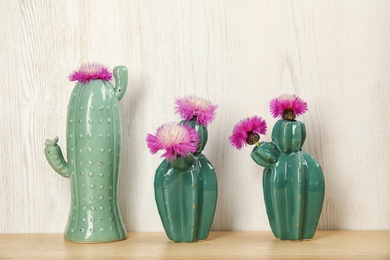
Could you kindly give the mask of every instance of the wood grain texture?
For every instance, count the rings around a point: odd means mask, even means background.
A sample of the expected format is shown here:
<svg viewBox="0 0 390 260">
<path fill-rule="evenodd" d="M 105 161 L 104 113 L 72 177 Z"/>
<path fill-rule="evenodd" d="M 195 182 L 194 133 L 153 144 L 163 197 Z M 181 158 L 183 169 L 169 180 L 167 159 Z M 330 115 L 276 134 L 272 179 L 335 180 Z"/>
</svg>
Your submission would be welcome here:
<svg viewBox="0 0 390 260">
<path fill-rule="evenodd" d="M 326 196 L 319 229 L 390 230 L 390 140 L 389 136 L 390 100 L 390 1 L 335 1 L 252 1 L 248 0 L 182 1 L 123 0 L 107 1 L 0 1 L 0 33 L 3 38 L 0 42 L 0 67 L 2 79 L 0 102 L 0 233 L 62 232 L 65 227 L 70 205 L 69 182 L 55 173 L 44 159 L 44 139 L 59 136 L 64 151 L 67 105 L 73 84 L 66 77 L 82 63 L 92 61 L 101 62 L 112 68 L 121 63 L 129 68 L 129 88 L 120 105 L 123 125 L 123 143 L 119 199 L 124 222 L 129 231 L 161 231 L 162 227 L 154 201 L 153 186 L 154 171 L 162 159 L 146 150 L 145 136 L 163 123 L 178 120 L 173 109 L 174 98 L 191 94 L 207 98 L 219 106 L 216 120 L 209 126 L 209 140 L 204 152 L 216 168 L 219 184 L 218 204 L 213 230 L 269 230 L 262 194 L 262 169 L 251 160 L 249 147 L 238 152 L 230 146 L 227 139 L 235 123 L 242 118 L 256 114 L 263 116 L 271 129 L 275 121 L 268 111 L 268 100 L 284 93 L 296 93 L 309 103 L 309 111 L 300 119 L 307 125 L 307 138 L 304 149 L 316 157 L 322 165 L 326 181 Z M 271 139 L 268 134 L 263 140 Z"/>
<path fill-rule="evenodd" d="M 126 240 L 114 243 L 92 244 L 77 244 L 65 242 L 61 234 L 0 234 L 0 258 L 5 259 L 104 259 L 390 259 L 390 249 L 388 245 L 390 241 L 390 231 L 319 231 L 312 240 L 299 242 L 295 241 L 281 241 L 274 238 L 271 232 L 267 231 L 261 232 L 212 232 L 209 238 L 205 241 L 194 243 L 175 243 L 167 239 L 165 234 L 152 232 L 146 233 L 129 233 Z"/>
</svg>

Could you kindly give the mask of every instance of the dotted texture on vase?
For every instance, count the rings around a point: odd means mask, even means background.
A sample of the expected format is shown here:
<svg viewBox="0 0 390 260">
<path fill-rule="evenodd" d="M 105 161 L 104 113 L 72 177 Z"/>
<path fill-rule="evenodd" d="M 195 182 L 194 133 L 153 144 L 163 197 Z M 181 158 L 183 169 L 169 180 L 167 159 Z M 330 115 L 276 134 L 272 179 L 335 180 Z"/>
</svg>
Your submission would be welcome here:
<svg viewBox="0 0 390 260">
<path fill-rule="evenodd" d="M 86 84 L 78 82 L 72 92 L 68 107 L 67 128 L 67 151 L 68 159 L 63 168 L 67 168 L 65 177 L 69 177 L 71 185 L 71 207 L 69 219 L 65 232 L 65 240 L 77 242 L 107 242 L 121 240 L 127 236 L 121 217 L 117 201 L 119 169 L 121 145 L 121 130 L 118 91 L 125 92 L 125 87 L 120 88 L 116 86 L 115 90 L 110 82 L 101 80 L 92 80 Z M 46 147 L 46 156 L 50 163 L 50 155 L 61 158 L 63 154 L 57 155 L 54 150 L 60 150 L 56 144 Z M 123 97 L 122 92 L 119 97 Z"/>
</svg>

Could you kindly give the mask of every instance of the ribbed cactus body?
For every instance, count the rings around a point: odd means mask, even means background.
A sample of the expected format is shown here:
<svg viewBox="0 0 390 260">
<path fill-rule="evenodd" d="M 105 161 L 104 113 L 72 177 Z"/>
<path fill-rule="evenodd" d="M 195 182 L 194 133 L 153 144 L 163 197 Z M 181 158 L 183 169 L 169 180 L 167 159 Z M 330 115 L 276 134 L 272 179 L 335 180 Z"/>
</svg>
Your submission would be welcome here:
<svg viewBox="0 0 390 260">
<path fill-rule="evenodd" d="M 217 178 L 215 170 L 213 166 L 206 156 L 202 152 L 206 145 L 208 138 L 208 131 L 207 127 L 199 124 L 194 120 L 189 121 L 183 121 L 180 123 L 188 125 L 195 129 L 199 133 L 200 139 L 197 151 L 194 154 L 195 160 L 199 167 L 203 190 L 202 193 L 202 207 L 198 225 L 197 240 L 203 240 L 207 238 L 210 232 L 216 209 L 217 200 L 218 192 L 218 187 Z"/>
<path fill-rule="evenodd" d="M 68 107 L 67 124 L 67 163 L 63 158 L 59 147 L 49 140 L 46 145 L 46 157 L 54 169 L 63 176 L 70 178 L 71 188 L 71 208 L 67 226 L 65 232 L 65 239 L 74 242 L 107 242 L 121 240 L 126 237 L 126 231 L 121 218 L 118 205 L 118 184 L 121 144 L 121 123 L 118 99 L 123 96 L 126 86 L 114 88 L 110 82 L 102 80 L 92 80 L 87 83 L 78 82 L 72 92 Z"/>
<path fill-rule="evenodd" d="M 300 149 L 306 137 L 305 127 L 303 123 L 295 121 L 279 120 L 275 125 L 273 129 L 271 143 L 262 143 L 252 151 L 252 157 L 257 163 L 265 167 L 263 178 L 263 187 L 265 203 L 270 225 L 275 236 L 283 240 L 296 240 L 309 239 L 314 236 L 318 223 L 322 207 L 324 196 L 324 177 L 319 163 L 309 154 Z"/>
<path fill-rule="evenodd" d="M 199 219 L 197 234 L 197 240 L 206 240 L 210 232 L 214 217 L 216 209 L 217 200 L 218 192 L 217 177 L 213 166 L 206 156 L 201 153 L 195 156 L 194 157 L 197 162 L 199 167 L 201 180 L 202 184 L 202 195 L 201 193 L 202 206 Z"/>
<path fill-rule="evenodd" d="M 196 152 L 193 154 L 196 155 L 201 154 L 204 149 L 208 139 L 208 131 L 207 127 L 199 124 L 194 120 L 190 120 L 192 121 L 181 121 L 180 123 L 184 125 L 187 125 L 194 129 L 198 132 L 200 138 L 198 146 Z"/>
<path fill-rule="evenodd" d="M 156 202 L 161 220 L 168 238 L 176 242 L 193 242 L 197 240 L 197 234 L 198 224 L 202 207 L 202 195 L 203 189 L 199 169 L 191 155 L 190 158 L 179 158 L 169 163 L 165 160 L 161 163 L 156 172 L 154 184 Z"/>
</svg>

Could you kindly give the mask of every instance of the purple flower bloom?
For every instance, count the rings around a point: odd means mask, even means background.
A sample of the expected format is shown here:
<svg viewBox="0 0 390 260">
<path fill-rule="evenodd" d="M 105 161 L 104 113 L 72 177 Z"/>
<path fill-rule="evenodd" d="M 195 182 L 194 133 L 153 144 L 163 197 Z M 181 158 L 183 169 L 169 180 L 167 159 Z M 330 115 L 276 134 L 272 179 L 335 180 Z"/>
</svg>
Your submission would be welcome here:
<svg viewBox="0 0 390 260">
<path fill-rule="evenodd" d="M 185 158 L 187 155 L 196 151 L 199 141 L 199 135 L 196 130 L 186 125 L 180 125 L 175 123 L 171 123 L 160 126 L 157 130 L 155 135 L 148 134 L 146 138 L 147 145 L 151 153 L 154 154 L 160 150 L 165 150 L 165 153 L 160 157 L 165 157 L 167 161 L 171 161 L 175 159 L 180 156 Z"/>
<path fill-rule="evenodd" d="M 176 99 L 175 103 L 176 107 L 175 108 L 175 112 L 181 116 L 183 120 L 189 121 L 192 120 L 196 120 L 200 125 L 206 126 L 214 120 L 217 106 L 212 104 L 209 100 L 203 98 L 199 98 L 194 96 L 186 96 L 188 97 L 180 98 Z"/>
<path fill-rule="evenodd" d="M 98 80 L 96 79 L 105 80 L 111 80 L 112 78 L 112 74 L 104 65 L 96 63 L 85 63 L 77 70 L 72 72 L 69 76 L 69 80 L 72 81 L 80 81 L 84 83 L 88 83 L 91 80 Z"/>
<path fill-rule="evenodd" d="M 308 110 L 307 103 L 295 95 L 291 95 L 285 94 L 277 98 L 271 100 L 270 103 L 270 111 L 274 118 L 282 117 L 284 119 L 290 120 L 294 120 L 296 115 L 297 116 L 301 115 L 304 113 Z"/>
<path fill-rule="evenodd" d="M 232 146 L 240 150 L 244 145 L 248 144 L 252 145 L 258 142 L 260 137 L 259 134 L 265 134 L 267 128 L 266 121 L 262 118 L 258 116 L 254 116 L 250 118 L 246 118 L 242 120 L 234 126 L 233 133 L 229 138 L 229 140 Z"/>
</svg>

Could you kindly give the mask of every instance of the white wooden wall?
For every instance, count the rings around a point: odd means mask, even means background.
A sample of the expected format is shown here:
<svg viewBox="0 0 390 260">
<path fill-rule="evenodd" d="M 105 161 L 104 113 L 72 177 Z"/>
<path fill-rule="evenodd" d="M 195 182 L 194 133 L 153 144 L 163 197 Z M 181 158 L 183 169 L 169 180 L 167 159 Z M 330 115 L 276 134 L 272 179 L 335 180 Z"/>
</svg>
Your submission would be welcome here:
<svg viewBox="0 0 390 260">
<path fill-rule="evenodd" d="M 1 73 L 0 120 L 0 233 L 62 232 L 66 224 L 70 203 L 69 181 L 54 172 L 44 158 L 44 140 L 58 135 L 65 154 L 65 125 L 68 99 L 73 86 L 66 77 L 83 62 L 97 61 L 112 68 L 121 63 L 129 68 L 129 89 L 121 103 L 123 130 L 123 146 L 120 187 L 120 208 L 128 231 L 163 231 L 154 200 L 153 183 L 154 171 L 162 159 L 146 150 L 145 136 L 163 123 L 178 120 L 173 111 L 174 98 L 192 94 L 209 99 L 219 105 L 216 119 L 209 127 L 209 141 L 204 152 L 216 167 L 219 183 L 218 206 L 213 226 L 213 230 L 269 230 L 262 194 L 262 168 L 254 163 L 250 157 L 251 146 L 238 152 L 230 146 L 227 139 L 238 119 L 257 114 L 266 118 L 270 131 L 275 121 L 268 111 L 268 100 L 284 93 L 295 93 L 308 102 L 309 110 L 301 119 L 306 125 L 308 132 L 304 149 L 316 157 L 322 165 L 326 180 L 326 195 L 319 229 L 390 229 L 390 109 L 390 1 L 369 0 L 319 1 L 180 0 L 86 1 L 82 0 L 38 1 L 26 0 L 14 1 L 0 0 L 0 69 Z M 269 134 L 263 140 L 270 140 Z"/>
</svg>

